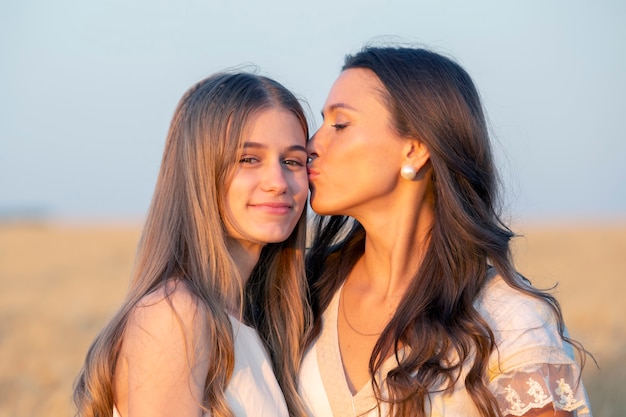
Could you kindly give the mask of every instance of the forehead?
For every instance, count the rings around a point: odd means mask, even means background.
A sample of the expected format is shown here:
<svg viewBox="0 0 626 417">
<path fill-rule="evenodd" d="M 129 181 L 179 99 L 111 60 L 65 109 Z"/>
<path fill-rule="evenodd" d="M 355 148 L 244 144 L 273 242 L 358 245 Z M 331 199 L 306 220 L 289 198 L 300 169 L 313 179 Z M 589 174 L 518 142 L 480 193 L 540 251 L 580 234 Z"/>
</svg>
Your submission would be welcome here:
<svg viewBox="0 0 626 417">
<path fill-rule="evenodd" d="M 339 76 L 331 88 L 325 106 L 325 110 L 332 110 L 336 107 L 348 106 L 357 108 L 369 102 L 376 102 L 382 106 L 382 95 L 385 90 L 384 86 L 375 73 L 368 69 L 358 68 L 352 68 L 343 71 Z"/>
<path fill-rule="evenodd" d="M 269 107 L 259 111 L 249 120 L 247 128 L 241 140 L 243 145 L 249 147 L 260 147 L 263 143 L 265 147 L 270 144 L 284 146 L 290 146 L 293 144 L 299 144 L 306 143 L 306 129 L 302 124 L 299 118 L 291 111 L 281 107 Z"/>
</svg>

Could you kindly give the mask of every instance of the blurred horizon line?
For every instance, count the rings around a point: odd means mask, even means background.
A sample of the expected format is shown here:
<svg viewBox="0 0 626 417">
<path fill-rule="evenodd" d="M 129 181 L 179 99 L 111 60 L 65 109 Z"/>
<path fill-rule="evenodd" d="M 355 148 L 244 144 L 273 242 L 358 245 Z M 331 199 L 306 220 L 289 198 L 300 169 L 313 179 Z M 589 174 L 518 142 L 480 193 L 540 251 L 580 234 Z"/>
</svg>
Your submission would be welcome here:
<svg viewBox="0 0 626 417">
<path fill-rule="evenodd" d="M 118 226 L 139 227 L 143 226 L 147 212 L 141 215 L 112 213 L 108 214 L 64 214 L 43 205 L 23 205 L 25 206 L 0 207 L 0 225 L 17 224 L 74 226 Z M 562 213 L 538 216 L 529 216 L 507 213 L 504 217 L 505 221 L 514 227 L 524 226 L 537 227 L 579 227 L 583 228 L 594 227 L 626 227 L 626 213 L 614 214 L 601 213 L 593 214 L 572 214 Z"/>
</svg>

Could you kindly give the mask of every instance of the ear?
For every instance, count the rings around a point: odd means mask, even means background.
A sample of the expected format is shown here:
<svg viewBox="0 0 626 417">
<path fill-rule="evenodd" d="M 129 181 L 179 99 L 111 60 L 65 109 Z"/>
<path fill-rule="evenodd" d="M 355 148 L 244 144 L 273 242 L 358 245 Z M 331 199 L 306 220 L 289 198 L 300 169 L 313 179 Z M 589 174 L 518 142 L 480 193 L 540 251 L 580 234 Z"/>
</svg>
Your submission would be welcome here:
<svg viewBox="0 0 626 417">
<path fill-rule="evenodd" d="M 409 139 L 404 147 L 403 151 L 403 155 L 406 163 L 412 165 L 416 172 L 419 172 L 430 159 L 430 153 L 428 149 L 425 144 L 421 141 L 417 139 Z"/>
</svg>

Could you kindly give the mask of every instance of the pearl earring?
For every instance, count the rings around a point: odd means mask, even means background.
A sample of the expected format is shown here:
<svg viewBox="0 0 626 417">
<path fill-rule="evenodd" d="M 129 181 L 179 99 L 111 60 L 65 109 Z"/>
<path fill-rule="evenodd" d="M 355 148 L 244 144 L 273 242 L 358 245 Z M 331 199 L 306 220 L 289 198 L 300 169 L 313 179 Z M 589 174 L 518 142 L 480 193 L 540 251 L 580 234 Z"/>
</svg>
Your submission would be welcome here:
<svg viewBox="0 0 626 417">
<path fill-rule="evenodd" d="M 417 173 L 415 169 L 412 165 L 408 164 L 406 164 L 401 167 L 401 171 L 400 173 L 402 178 L 411 181 L 415 179 Z"/>
</svg>

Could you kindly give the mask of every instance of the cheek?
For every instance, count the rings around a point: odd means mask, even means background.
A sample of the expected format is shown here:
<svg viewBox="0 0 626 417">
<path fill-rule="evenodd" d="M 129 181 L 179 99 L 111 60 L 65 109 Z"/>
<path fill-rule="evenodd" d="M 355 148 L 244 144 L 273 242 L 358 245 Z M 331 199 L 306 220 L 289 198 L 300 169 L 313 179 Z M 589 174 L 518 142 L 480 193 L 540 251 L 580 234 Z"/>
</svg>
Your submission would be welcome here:
<svg viewBox="0 0 626 417">
<path fill-rule="evenodd" d="M 309 185 L 308 176 L 305 170 L 304 172 L 296 174 L 293 179 L 293 186 L 292 186 L 294 197 L 296 201 L 304 206 L 304 202 L 305 202 L 308 195 Z"/>
</svg>

